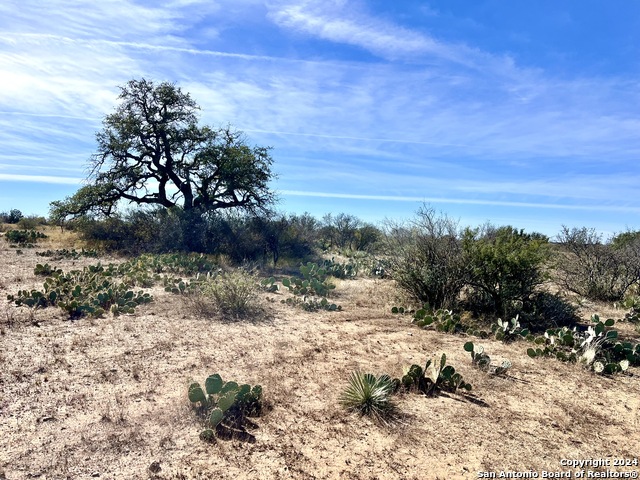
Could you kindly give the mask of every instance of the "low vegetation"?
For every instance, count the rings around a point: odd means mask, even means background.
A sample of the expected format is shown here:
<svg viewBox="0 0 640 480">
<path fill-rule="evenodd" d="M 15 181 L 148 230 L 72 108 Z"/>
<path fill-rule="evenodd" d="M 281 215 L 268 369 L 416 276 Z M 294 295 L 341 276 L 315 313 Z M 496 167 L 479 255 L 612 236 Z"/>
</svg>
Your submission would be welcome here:
<svg viewBox="0 0 640 480">
<path fill-rule="evenodd" d="M 444 353 L 439 359 L 428 359 L 424 367 L 414 364 L 409 369 L 399 382 L 400 386 L 410 391 L 416 391 L 424 394 L 428 396 L 434 396 L 441 392 L 446 392 L 457 393 L 459 389 L 471 391 L 472 387 L 469 383 L 465 382 L 461 374 L 457 373 L 454 367 L 450 365 L 446 365 L 446 355 Z"/>
<path fill-rule="evenodd" d="M 0 288 L 8 297 L 0 316 L 0 384 L 4 390 L 0 403 L 0 478 L 354 478 L 470 478 L 480 472 L 558 471 L 558 460 L 612 457 L 637 460 L 640 387 L 635 379 L 640 362 L 640 232 L 628 231 L 606 240 L 592 229 L 564 229 L 555 240 L 510 226 L 465 227 L 425 205 L 412 221 L 375 226 L 343 212 L 321 218 L 276 212 L 270 148 L 251 145 L 240 130 L 200 125 L 198 103 L 174 84 L 141 79 L 123 84 L 116 109 L 104 118 L 86 182 L 70 197 L 52 203 L 48 220 L 13 209 L 1 213 Z M 189 380 L 214 369 L 231 378 L 255 378 L 259 385 L 226 381 L 216 372 L 200 384 Z M 399 377 L 361 373 L 362 363 L 395 373 L 410 364 Z M 615 308 L 622 318 L 602 320 L 594 308 Z M 336 405 L 386 425 L 364 425 Z M 475 339 L 481 337 L 496 358 L 511 358 L 495 362 Z M 352 371 L 345 390 L 338 380 Z M 472 365 L 457 363 L 470 353 Z M 74 241 L 66 245 L 55 241 L 64 236 Z M 137 208 L 122 211 L 123 200 Z M 262 417 L 260 428 L 250 418 Z M 197 429 L 203 442 L 193 442 Z"/>
<path fill-rule="evenodd" d="M 5 235 L 6 240 L 11 243 L 21 247 L 33 248 L 39 239 L 40 240 L 48 237 L 44 234 L 35 230 L 9 230 Z"/>
<path fill-rule="evenodd" d="M 199 416 L 203 417 L 207 428 L 200 433 L 200 439 L 213 443 L 218 435 L 228 438 L 239 438 L 245 440 L 256 441 L 254 437 L 247 432 L 248 418 L 259 416 L 262 410 L 262 387 L 258 385 L 253 386 L 246 384 L 240 385 L 233 381 L 224 382 L 219 374 L 213 374 L 206 379 L 204 390 L 198 382 L 190 384 L 188 391 L 188 397 Z"/>
<path fill-rule="evenodd" d="M 378 421 L 384 422 L 390 418 L 397 409 L 392 397 L 395 390 L 395 385 L 391 377 L 385 374 L 378 376 L 368 373 L 363 373 L 355 371 L 350 375 L 348 387 L 344 390 L 340 399 L 340 403 L 347 409 L 358 413 L 362 415 L 367 415 Z"/>
<path fill-rule="evenodd" d="M 147 253 L 106 261 L 103 256 L 114 247 L 98 241 L 92 249 L 56 248 L 26 253 L 34 260 L 28 281 L 39 286 L 11 289 L 18 282 L 3 281 L 9 303 L 3 314 L 3 335 L 18 331 L 21 308 L 29 312 L 30 325 L 40 325 L 38 318 L 58 318 L 42 311 L 56 306 L 81 329 L 108 324 L 116 332 L 124 314 L 129 322 L 144 316 L 155 328 L 156 301 L 175 310 L 173 322 L 184 323 L 206 332 L 203 338 L 217 346 L 200 349 L 180 331 L 162 345 L 171 350 L 176 342 L 189 342 L 189 365 L 181 367 L 182 391 L 194 365 L 228 370 L 232 379 L 252 374 L 275 395 L 265 405 L 261 386 L 224 381 L 220 374 L 209 375 L 203 385 L 192 381 L 182 402 L 191 406 L 200 426 L 201 446 L 215 457 L 226 448 L 221 440 L 266 444 L 284 432 L 297 426 L 286 422 L 288 406 L 322 397 L 318 410 L 336 404 L 385 426 L 374 435 L 382 435 L 413 418 L 454 399 L 463 405 L 457 415 L 472 414 L 472 408 L 495 408 L 497 389 L 506 392 L 500 401 L 506 405 L 517 390 L 516 382 L 535 382 L 531 372 L 553 369 L 540 359 L 553 357 L 567 366 L 563 372 L 589 384 L 604 375 L 617 388 L 640 368 L 640 341 L 633 331 L 640 323 L 636 280 L 607 299 L 615 298 L 619 321 L 594 315 L 584 324 L 585 299 L 571 304 L 570 293 L 603 291 L 601 286 L 550 291 L 549 285 L 563 273 L 554 266 L 560 254 L 580 264 L 580 257 L 562 244 L 552 245 L 546 237 L 506 227 L 483 226 L 477 229 L 458 229 L 451 221 L 424 210 L 416 224 L 380 231 L 376 243 L 359 250 L 358 229 L 352 230 L 352 240 L 344 241 L 324 223 L 305 220 L 309 248 L 299 258 L 272 241 L 266 251 L 241 260 L 236 254 L 183 252 Z M 345 372 L 346 362 L 360 364 L 363 358 L 399 373 L 403 366 L 396 361 L 405 335 L 412 340 L 412 355 L 424 356 L 422 343 L 439 353 L 422 364 L 407 361 L 403 373 L 375 375 L 352 369 L 347 386 L 339 392 L 329 368 L 304 370 L 319 359 L 332 362 L 341 355 L 338 371 Z M 23 246 L 46 241 L 51 228 L 41 231 L 8 230 L 5 244 Z M 371 341 L 357 333 L 366 325 L 384 318 L 384 333 L 392 339 Z M 628 235 L 609 242 L 607 248 L 628 255 L 636 237 Z M 355 430 L 377 426 L 352 426 L 361 419 L 344 417 L 332 410 L 330 418 Z M 126 414 L 109 411 L 102 416 L 115 425 L 126 424 Z M 299 366 L 277 375 L 282 357 Z M 267 363 L 256 356 L 267 344 L 274 358 Z M 384 301 L 377 300 L 379 288 L 399 289 Z M 354 302 L 349 292 L 367 284 L 369 290 Z M 326 335 L 336 337 L 330 352 L 323 342 Z M 577 275 L 562 280 L 582 285 L 585 279 Z M 348 323 L 355 322 L 348 335 L 339 332 Z M 211 328 L 211 320 L 234 319 Z M 288 323 L 275 334 L 267 333 L 284 321 Z M 536 361 L 537 369 L 523 368 L 524 363 Z M 100 374 L 107 379 L 114 373 L 107 367 Z M 252 419 L 265 414 L 259 429 Z M 607 287 L 624 284 L 619 280 L 605 282 Z M 233 348 L 221 347 L 225 342 L 243 344 Z M 317 423 L 318 415 L 310 414 L 308 422 Z M 130 345 L 125 356 L 138 355 Z M 394 302 L 403 302 L 407 307 L 391 307 Z M 322 235 L 332 235 L 331 243 L 322 239 Z M 468 363 L 460 363 L 463 351 Z M 255 322 L 265 317 L 276 321 Z M 269 433 L 261 436 L 264 423 Z"/>
</svg>

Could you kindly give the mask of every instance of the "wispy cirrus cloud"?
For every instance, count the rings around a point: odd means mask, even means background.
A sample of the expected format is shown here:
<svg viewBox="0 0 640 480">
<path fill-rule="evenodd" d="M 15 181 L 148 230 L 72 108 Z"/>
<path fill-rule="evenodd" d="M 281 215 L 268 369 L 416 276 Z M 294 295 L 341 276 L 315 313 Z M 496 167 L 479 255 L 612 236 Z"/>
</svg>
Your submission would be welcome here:
<svg viewBox="0 0 640 480">
<path fill-rule="evenodd" d="M 293 1 L 289 0 L 276 0 L 269 3 L 269 18 L 281 28 L 332 42 L 361 48 L 379 57 L 393 61 L 404 61 L 414 64 L 438 65 L 444 62 L 475 69 L 490 69 L 495 73 L 510 74 L 513 67 L 513 61 L 507 54 L 494 55 L 460 42 L 452 42 L 437 38 L 424 29 L 420 30 L 404 27 L 389 19 L 370 13 L 366 2 L 337 0 L 326 1 L 316 0 Z M 426 16 L 434 16 L 436 12 L 427 8 L 420 12 Z"/>
<path fill-rule="evenodd" d="M 355 2 L 347 5 L 344 1 L 335 0 L 326 2 L 310 1 L 298 2 L 276 2 L 270 5 L 269 17 L 279 26 L 313 35 L 326 40 L 357 46 L 384 57 L 394 58 L 431 52 L 438 56 L 450 57 L 450 52 L 447 47 L 427 36 L 370 16 L 358 9 L 353 8 Z"/>
<path fill-rule="evenodd" d="M 0 181 L 11 181 L 35 183 L 61 184 L 72 185 L 76 185 L 80 186 L 83 180 L 79 178 L 45 175 L 10 174 L 0 173 Z"/>
<path fill-rule="evenodd" d="M 0 141 L 5 151 L 0 156 L 1 181 L 29 182 L 28 178 L 83 178 L 83 167 L 95 147 L 93 140 L 102 118 L 117 104 L 118 85 L 139 77 L 176 82 L 202 106 L 202 121 L 215 126 L 229 123 L 248 132 L 251 142 L 274 147 L 279 190 L 291 192 L 327 193 L 323 198 L 364 199 L 443 199 L 463 205 L 509 206 L 570 205 L 634 208 L 635 163 L 640 155 L 639 122 L 635 106 L 640 102 L 639 84 L 632 77 L 561 76 L 540 68 L 530 68 L 499 51 L 484 51 L 462 41 L 439 38 L 424 26 L 409 25 L 375 11 L 375 5 L 359 1 L 170 0 L 144 4 L 128 0 L 109 0 L 103 3 L 51 1 L 51 15 L 45 19 L 37 2 L 8 0 L 0 5 Z"/>
<path fill-rule="evenodd" d="M 597 211 L 610 212 L 640 213 L 640 207 L 609 205 L 571 205 L 560 203 L 524 202 L 458 198 L 454 197 L 406 196 L 378 195 L 368 195 L 334 192 L 326 192 L 290 190 L 280 190 L 280 194 L 292 196 L 328 198 L 397 202 L 447 204 L 513 207 L 522 208 L 564 210 Z"/>
</svg>

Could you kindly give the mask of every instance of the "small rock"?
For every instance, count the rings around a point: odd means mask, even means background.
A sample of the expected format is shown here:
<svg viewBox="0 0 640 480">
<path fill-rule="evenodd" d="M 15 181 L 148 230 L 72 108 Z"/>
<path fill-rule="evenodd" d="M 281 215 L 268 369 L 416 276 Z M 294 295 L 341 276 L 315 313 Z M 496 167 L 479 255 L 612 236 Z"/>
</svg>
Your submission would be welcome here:
<svg viewBox="0 0 640 480">
<path fill-rule="evenodd" d="M 158 461 L 153 461 L 148 468 L 151 473 L 156 474 L 160 472 L 161 470 L 160 462 Z"/>
</svg>

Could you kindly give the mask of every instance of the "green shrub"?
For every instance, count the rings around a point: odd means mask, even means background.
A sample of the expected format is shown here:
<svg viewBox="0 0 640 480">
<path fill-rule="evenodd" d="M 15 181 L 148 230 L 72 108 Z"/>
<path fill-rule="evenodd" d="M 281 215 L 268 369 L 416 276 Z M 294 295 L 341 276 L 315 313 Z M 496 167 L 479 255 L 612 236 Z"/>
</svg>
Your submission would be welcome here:
<svg viewBox="0 0 640 480">
<path fill-rule="evenodd" d="M 325 251 L 337 251 L 346 254 L 358 251 L 364 251 L 372 253 L 377 250 L 382 234 L 378 228 L 370 224 L 365 223 L 355 216 L 343 213 L 336 215 L 328 214 L 323 217 L 321 227 L 318 233 L 321 248 Z"/>
<path fill-rule="evenodd" d="M 32 230 L 44 225 L 47 225 L 47 221 L 44 217 L 33 215 L 28 215 L 30 216 L 23 217 L 17 222 L 18 228 L 25 230 Z"/>
<path fill-rule="evenodd" d="M 548 240 L 539 234 L 528 234 L 509 226 L 496 228 L 488 225 L 480 229 L 465 229 L 462 241 L 466 263 L 469 267 L 468 284 L 474 292 L 476 297 L 482 299 L 492 312 L 502 317 L 512 316 L 520 312 L 524 303 L 529 301 L 535 290 L 545 279 L 544 264 L 549 257 Z M 477 302 L 472 308 L 478 309 Z"/>
<path fill-rule="evenodd" d="M 395 388 L 392 379 L 387 375 L 376 376 L 368 373 L 352 372 L 349 380 L 349 384 L 343 393 L 340 399 L 340 403 L 349 410 L 373 417 L 376 421 L 385 421 L 397 409 L 391 398 Z"/>
<path fill-rule="evenodd" d="M 10 211 L 0 212 L 0 223 L 16 224 L 24 217 L 21 211 L 17 209 L 11 209 Z"/>
</svg>

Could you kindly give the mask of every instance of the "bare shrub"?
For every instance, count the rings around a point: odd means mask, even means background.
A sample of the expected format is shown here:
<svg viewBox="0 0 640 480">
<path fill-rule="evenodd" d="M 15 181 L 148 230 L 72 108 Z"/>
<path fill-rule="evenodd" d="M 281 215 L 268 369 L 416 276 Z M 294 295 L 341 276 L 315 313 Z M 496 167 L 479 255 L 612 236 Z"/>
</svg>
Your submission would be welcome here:
<svg viewBox="0 0 640 480">
<path fill-rule="evenodd" d="M 640 238 L 626 235 L 623 240 L 616 241 L 617 237 L 606 242 L 602 241 L 602 236 L 593 229 L 563 227 L 562 231 L 558 236 L 558 241 L 563 248 L 556 263 L 558 278 L 559 283 L 569 291 L 593 300 L 606 301 L 617 301 L 622 299 L 629 288 L 640 281 Z"/>
<path fill-rule="evenodd" d="M 197 295 L 201 295 L 199 300 L 201 308 L 206 308 L 208 301 L 212 301 L 216 310 L 227 317 L 243 317 L 256 312 L 259 310 L 259 306 L 257 294 L 257 277 L 253 274 L 241 268 L 222 273 L 205 281 L 201 287 L 200 291 Z"/>
<path fill-rule="evenodd" d="M 394 224 L 388 221 L 385 242 L 385 253 L 388 257 L 388 265 L 391 275 L 402 290 L 420 303 L 426 303 L 435 308 L 453 308 L 457 302 L 460 293 L 466 282 L 468 272 L 460 240 L 457 222 L 442 214 L 437 214 L 432 208 L 422 207 L 417 214 L 417 219 L 408 224 Z"/>
</svg>

